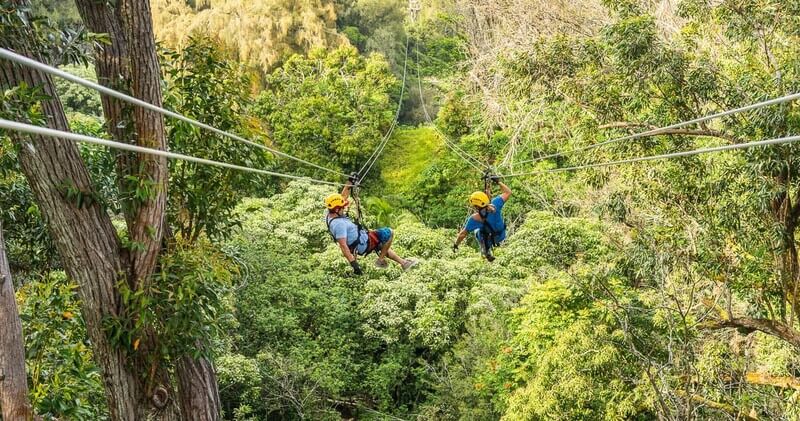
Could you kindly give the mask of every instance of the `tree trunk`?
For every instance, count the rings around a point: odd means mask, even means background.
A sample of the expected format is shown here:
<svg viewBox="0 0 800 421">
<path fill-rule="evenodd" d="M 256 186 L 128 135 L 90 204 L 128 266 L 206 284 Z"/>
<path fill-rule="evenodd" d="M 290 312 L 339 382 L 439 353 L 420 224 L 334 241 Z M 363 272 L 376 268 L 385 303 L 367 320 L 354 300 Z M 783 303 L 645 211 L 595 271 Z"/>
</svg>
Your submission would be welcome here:
<svg viewBox="0 0 800 421">
<path fill-rule="evenodd" d="M 9 264 L 6 256 L 2 225 L 0 220 L 0 327 L 0 381 L 0 407 L 2 419 L 8 421 L 27 421 L 33 417 L 33 412 L 28 397 L 28 390 L 21 320 L 18 312 Z"/>
<path fill-rule="evenodd" d="M 221 404 L 215 370 L 211 362 L 205 358 L 195 359 L 188 355 L 182 357 L 178 362 L 177 367 L 180 407 L 185 419 L 200 421 L 213 421 L 221 419 Z"/>
<path fill-rule="evenodd" d="M 76 0 L 76 4 L 84 22 L 92 32 L 108 34 L 111 42 L 107 45 L 98 46 L 95 50 L 96 71 L 99 83 L 112 89 L 119 90 L 156 106 L 162 106 L 161 78 L 156 51 L 149 5 L 145 0 L 122 0 L 115 6 L 109 3 L 92 0 Z M 146 282 L 155 270 L 163 236 L 167 197 L 168 166 L 166 158 L 149 155 L 117 152 L 118 183 L 123 201 L 123 210 L 126 220 L 130 239 L 138 245 L 134 251 L 130 251 L 131 287 L 137 287 L 140 282 Z M 167 150 L 166 131 L 162 115 L 103 95 L 101 98 L 109 132 L 115 140 L 155 149 Z M 150 193 L 146 199 L 133 199 L 136 188 L 148 189 Z M 140 182 L 134 183 L 130 182 L 128 176 L 135 176 Z"/>
<path fill-rule="evenodd" d="M 167 201 L 168 167 L 166 158 L 149 155 L 138 155 L 136 165 L 141 182 L 147 183 L 152 195 L 146 200 L 138 203 L 133 220 L 133 225 L 129 227 L 129 235 L 132 240 L 142 245 L 141 250 L 132 252 L 132 268 L 135 282 L 145 281 L 155 272 L 163 236 Z M 133 96 L 157 106 L 162 107 L 161 77 L 154 37 L 149 0 L 120 0 L 118 8 L 129 57 L 131 81 L 131 92 Z M 167 150 L 164 119 L 161 114 L 138 107 L 133 109 L 136 143 L 140 146 L 162 150 Z"/>
<path fill-rule="evenodd" d="M 75 0 L 86 25 L 94 32 L 109 34 L 111 45 L 99 47 L 95 52 L 98 82 L 110 88 L 130 92 L 134 96 L 158 106 L 162 106 L 161 77 L 157 58 L 148 1 L 124 0 L 115 8 L 104 3 L 91 0 Z M 127 154 L 119 154 L 116 162 L 120 181 L 127 175 L 138 175 L 135 171 L 144 165 L 156 184 L 158 196 L 147 205 L 135 208 L 128 206 L 125 213 L 128 226 L 133 238 L 147 245 L 148 249 L 134 258 L 132 274 L 136 281 L 147 280 L 143 276 L 152 273 L 160 247 L 167 193 L 167 165 L 164 159 L 153 159 L 147 156 L 132 157 Z M 179 402 L 185 419 L 211 420 L 220 418 L 219 392 L 213 365 L 206 359 L 195 360 L 184 356 L 177 364 L 176 371 L 179 382 Z M 166 135 L 163 118 L 160 114 L 130 106 L 118 100 L 102 96 L 104 111 L 111 133 L 117 140 L 137 144 L 141 146 L 166 149 Z M 154 232 L 148 227 L 157 227 L 158 231 Z M 124 180 L 118 183 L 123 188 Z M 144 344 L 145 349 L 152 344 Z"/>
<path fill-rule="evenodd" d="M 94 63 L 98 82 L 105 87 L 129 94 L 131 78 L 128 53 L 119 15 L 119 9 L 111 7 L 108 3 L 91 0 L 76 0 L 76 4 L 84 24 L 91 32 L 107 34 L 111 42 L 96 46 L 94 52 L 95 59 Z M 125 143 L 136 144 L 133 119 L 133 106 L 113 97 L 100 95 L 108 132 L 114 140 Z M 116 157 L 117 184 L 119 189 L 123 212 L 128 228 L 134 225 L 135 214 L 130 183 L 125 181 L 128 175 L 134 175 L 136 155 L 125 151 L 113 151 Z"/>
<path fill-rule="evenodd" d="M 81 206 L 66 200 L 61 191 L 64 182 L 83 192 L 93 192 L 88 172 L 73 141 L 10 133 L 12 140 L 18 145 L 20 165 L 46 221 L 66 272 L 80 287 L 83 314 L 96 361 L 104 374 L 103 379 L 111 417 L 115 420 L 135 420 L 138 403 L 142 398 L 135 374 L 128 370 L 128 361 L 121 348 L 110 343 L 103 326 L 104 319 L 117 317 L 120 301 L 115 284 L 124 277 L 125 271 L 120 258 L 120 249 L 115 231 L 107 214 L 97 203 L 85 203 Z M 37 71 L 0 61 L 0 84 L 5 88 L 15 87 L 24 82 L 31 86 L 38 86 L 52 98 L 41 103 L 48 127 L 59 130 L 68 130 L 66 118 L 50 77 Z M 35 59 L 41 59 L 24 46 L 5 45 Z"/>
</svg>

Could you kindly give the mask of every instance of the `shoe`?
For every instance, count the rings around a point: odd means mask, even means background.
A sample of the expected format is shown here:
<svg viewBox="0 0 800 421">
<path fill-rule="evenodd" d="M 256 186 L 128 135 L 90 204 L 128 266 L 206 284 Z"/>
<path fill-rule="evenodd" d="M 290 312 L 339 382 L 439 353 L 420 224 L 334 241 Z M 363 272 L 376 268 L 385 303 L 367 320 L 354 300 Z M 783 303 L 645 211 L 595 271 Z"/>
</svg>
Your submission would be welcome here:
<svg viewBox="0 0 800 421">
<path fill-rule="evenodd" d="M 380 258 L 375 261 L 375 266 L 381 269 L 384 269 L 388 267 L 388 264 L 386 260 L 384 259 L 380 259 Z"/>
<path fill-rule="evenodd" d="M 412 259 L 407 259 L 404 264 L 401 265 L 403 270 L 407 271 L 408 270 L 413 267 L 417 265 L 418 263 L 416 260 Z"/>
<path fill-rule="evenodd" d="M 488 262 L 492 263 L 495 259 L 495 257 L 491 254 L 490 254 L 485 255 L 485 256 Z"/>
</svg>

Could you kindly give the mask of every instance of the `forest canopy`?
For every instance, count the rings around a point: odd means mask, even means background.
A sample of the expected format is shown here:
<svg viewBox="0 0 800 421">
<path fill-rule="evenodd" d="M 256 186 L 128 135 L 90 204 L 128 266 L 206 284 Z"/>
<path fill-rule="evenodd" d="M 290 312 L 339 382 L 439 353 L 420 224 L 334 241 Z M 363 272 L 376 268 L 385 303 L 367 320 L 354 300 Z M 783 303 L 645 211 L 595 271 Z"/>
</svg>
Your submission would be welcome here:
<svg viewBox="0 0 800 421">
<path fill-rule="evenodd" d="M 7 334 L 0 336 L 0 374 L 12 371 L 16 395 L 0 378 L 0 407 L 6 420 L 11 407 L 45 419 L 339 420 L 651 420 L 792 420 L 800 417 L 800 263 L 796 233 L 800 217 L 799 145 L 788 143 L 637 162 L 642 158 L 708 148 L 726 148 L 800 135 L 800 109 L 791 98 L 718 118 L 699 118 L 800 92 L 800 8 L 792 0 L 722 1 L 364 0 L 166 0 L 113 2 L 46 0 L 6 2 L 0 10 L 0 46 L 218 128 L 212 132 L 0 59 L 0 118 L 247 167 L 249 172 L 0 130 L 0 276 L 0 321 L 9 320 Z M 407 271 L 369 255 L 351 261 L 326 224 L 325 200 L 350 178 L 364 181 L 345 194 L 351 216 L 368 228 L 392 227 L 391 250 L 419 262 Z M 473 234 L 460 244 L 457 235 L 476 209 L 467 200 L 471 193 L 488 188 L 492 196 L 513 192 L 501 212 L 507 237 L 488 262 Z"/>
</svg>

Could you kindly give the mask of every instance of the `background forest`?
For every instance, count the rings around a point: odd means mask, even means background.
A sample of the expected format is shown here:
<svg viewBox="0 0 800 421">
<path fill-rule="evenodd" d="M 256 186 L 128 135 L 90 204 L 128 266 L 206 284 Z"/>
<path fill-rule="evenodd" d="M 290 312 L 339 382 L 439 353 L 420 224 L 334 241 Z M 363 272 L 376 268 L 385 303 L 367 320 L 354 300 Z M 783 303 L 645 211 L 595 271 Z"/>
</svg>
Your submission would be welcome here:
<svg viewBox="0 0 800 421">
<path fill-rule="evenodd" d="M 322 199 L 336 187 L 170 161 L 164 245 L 160 244 L 147 283 L 117 285 L 120 313 L 98 321 L 83 300 L 83 285 L 67 275 L 63 249 L 21 162 L 27 151 L 11 134 L 0 131 L 0 220 L 23 330 L 29 398 L 35 414 L 52 420 L 145 419 L 121 417 L 101 368 L 108 355 L 119 355 L 151 384 L 163 376 L 183 389 L 186 366 L 209 371 L 217 381 L 221 419 L 242 421 L 287 419 L 444 420 L 792 420 L 800 418 L 800 268 L 795 231 L 800 220 L 800 147 L 792 144 L 574 171 L 544 172 L 552 169 L 800 134 L 800 109 L 792 102 L 580 152 L 589 145 L 800 91 L 800 4 L 791 0 L 423 0 L 409 3 L 397 0 L 154 0 L 150 1 L 164 107 L 343 174 L 358 170 L 389 132 L 385 151 L 365 180 L 361 195 L 368 224 L 395 227 L 397 252 L 422 260 L 414 271 L 379 270 L 365 257 L 365 276 L 354 277 L 322 222 Z M 88 0 L 6 1 L 0 9 L 0 46 L 7 48 L 20 38 L 41 46 L 40 55 L 67 72 L 96 81 L 102 62 L 91 52 L 110 42 L 84 19 Z M 130 209 L 143 209 L 157 187 L 119 168 L 126 155 L 81 143 L 78 150 L 90 176 L 90 187 L 62 186 L 65 198 L 102 209 L 127 254 L 146 253 Z M 0 117 L 46 124 L 47 100 L 59 99 L 71 131 L 112 140 L 133 130 L 108 119 L 109 105 L 95 92 L 56 78 L 54 94 L 24 84 L 2 87 Z M 481 259 L 474 243 L 454 253 L 450 246 L 467 213 L 466 196 L 483 187 L 482 174 L 447 146 L 451 142 L 501 174 L 534 173 L 503 179 L 515 193 L 504 211 L 511 235 L 491 265 Z M 332 181 L 332 174 L 256 150 L 169 118 L 164 121 L 167 147 L 174 152 Z M 108 349 L 92 336 L 99 325 Z"/>
</svg>

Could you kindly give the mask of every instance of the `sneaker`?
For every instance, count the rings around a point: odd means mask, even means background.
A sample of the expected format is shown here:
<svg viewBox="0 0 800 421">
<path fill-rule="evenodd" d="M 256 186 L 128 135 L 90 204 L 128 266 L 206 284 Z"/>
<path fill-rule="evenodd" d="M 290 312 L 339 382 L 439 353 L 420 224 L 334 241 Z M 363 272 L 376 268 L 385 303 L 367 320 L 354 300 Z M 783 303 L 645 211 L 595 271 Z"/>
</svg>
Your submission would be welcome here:
<svg viewBox="0 0 800 421">
<path fill-rule="evenodd" d="M 490 253 L 491 254 L 486 254 L 485 256 L 488 262 L 492 263 L 495 259 L 495 257 Z"/>
<path fill-rule="evenodd" d="M 418 263 L 416 260 L 412 259 L 406 259 L 405 263 L 401 265 L 403 270 L 407 270 L 406 271 L 413 267 L 417 265 Z"/>
<path fill-rule="evenodd" d="M 375 266 L 381 269 L 384 269 L 388 267 L 388 264 L 386 260 L 378 258 L 375 262 Z"/>
</svg>

